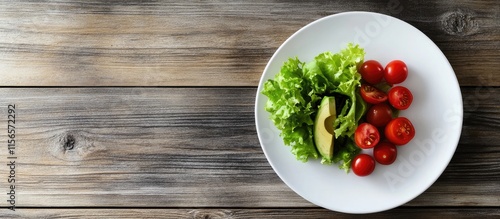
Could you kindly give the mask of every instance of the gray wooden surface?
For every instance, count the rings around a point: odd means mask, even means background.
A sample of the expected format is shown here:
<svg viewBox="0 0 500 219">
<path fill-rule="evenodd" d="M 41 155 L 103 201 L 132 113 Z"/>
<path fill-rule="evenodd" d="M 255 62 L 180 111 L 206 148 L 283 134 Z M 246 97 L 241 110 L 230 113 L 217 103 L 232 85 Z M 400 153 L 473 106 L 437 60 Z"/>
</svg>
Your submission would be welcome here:
<svg viewBox="0 0 500 219">
<path fill-rule="evenodd" d="M 0 60 L 1 66 L 0 85 L 39 86 L 255 86 L 265 65 L 278 46 L 296 31 L 308 23 L 325 16 L 346 11 L 372 11 L 392 15 L 413 25 L 429 36 L 447 55 L 462 86 L 474 86 L 480 83 L 481 78 L 489 77 L 492 69 L 498 68 L 499 30 L 499 15 L 500 7 L 498 1 L 433 1 L 429 2 L 388 0 L 384 1 L 233 1 L 184 1 L 176 3 L 169 1 L 0 1 Z M 500 86 L 500 77 L 490 77 L 484 85 Z"/>
<path fill-rule="evenodd" d="M 0 1 L 0 107 L 4 113 L 0 122 L 7 125 L 8 104 L 16 104 L 16 212 L 9 210 L 8 195 L 8 173 L 7 126 L 0 136 L 0 142 L 4 142 L 0 155 L 0 201 L 0 218 L 165 218 L 291 218 L 357 217 L 319 208 L 303 199 L 286 186 L 272 170 L 259 145 L 254 120 L 254 104 L 257 84 L 267 61 L 286 38 L 303 26 L 321 17 L 345 11 L 373 11 L 392 15 L 413 25 L 429 36 L 443 51 L 454 68 L 461 87 L 464 101 L 464 126 L 457 150 L 449 166 L 435 184 L 415 199 L 395 209 L 370 215 L 375 218 L 411 216 L 416 218 L 439 217 L 500 217 L 500 81 L 499 77 L 500 5 L 497 1 L 433 1 L 424 3 L 417 1 L 224 1 L 211 1 L 94 1 L 90 2 L 62 1 Z"/>
</svg>

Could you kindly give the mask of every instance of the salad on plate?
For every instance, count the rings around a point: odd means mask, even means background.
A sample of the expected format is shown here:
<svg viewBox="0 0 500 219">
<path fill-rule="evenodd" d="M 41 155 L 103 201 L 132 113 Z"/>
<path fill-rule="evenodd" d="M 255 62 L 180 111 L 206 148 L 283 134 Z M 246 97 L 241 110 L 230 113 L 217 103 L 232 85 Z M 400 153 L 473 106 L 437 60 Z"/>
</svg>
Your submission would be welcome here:
<svg viewBox="0 0 500 219">
<path fill-rule="evenodd" d="M 407 109 L 411 104 L 413 97 L 411 93 L 407 88 L 397 85 L 405 80 L 408 74 L 407 66 L 403 61 L 395 60 L 387 64 L 385 68 L 378 62 L 374 60 L 364 61 L 365 51 L 359 45 L 349 44 L 336 54 L 329 51 L 319 54 L 310 62 L 303 62 L 296 58 L 289 58 L 282 66 L 279 73 L 264 83 L 262 92 L 268 99 L 264 109 L 270 113 L 270 118 L 274 124 L 280 131 L 280 136 L 283 140 L 284 144 L 291 147 L 291 152 L 299 161 L 306 162 L 310 159 L 321 159 L 322 164 L 335 164 L 348 173 L 351 169 L 357 176 L 365 176 L 373 172 L 376 163 L 388 165 L 395 161 L 397 154 L 397 147 L 408 143 L 416 133 L 408 118 L 398 117 L 398 111 Z"/>
</svg>

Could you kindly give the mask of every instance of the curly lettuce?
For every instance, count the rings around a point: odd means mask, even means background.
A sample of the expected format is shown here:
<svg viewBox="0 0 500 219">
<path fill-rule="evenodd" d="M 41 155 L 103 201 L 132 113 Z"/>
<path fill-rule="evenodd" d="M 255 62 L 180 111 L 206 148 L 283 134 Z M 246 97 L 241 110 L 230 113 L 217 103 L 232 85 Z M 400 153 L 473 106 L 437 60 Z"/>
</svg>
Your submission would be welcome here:
<svg viewBox="0 0 500 219">
<path fill-rule="evenodd" d="M 344 102 L 336 104 L 342 107 L 337 116 L 334 123 L 335 139 L 345 139 L 342 145 L 335 144 L 337 149 L 332 160 L 322 159 L 322 163 L 339 163 L 339 167 L 348 171 L 350 162 L 360 150 L 351 141 L 359 120 L 366 109 L 364 102 L 359 98 L 357 90 L 360 85 L 361 76 L 357 70 L 358 65 L 364 61 L 365 51 L 357 45 L 349 44 L 346 48 L 337 53 L 333 53 L 329 51 L 320 54 L 311 61 L 307 63 L 300 61 L 297 57 L 288 59 L 281 68 L 279 73 L 275 75 L 274 79 L 267 80 L 264 84 L 262 94 L 268 97 L 265 108 L 270 114 L 270 118 L 274 124 L 280 131 L 280 135 L 285 145 L 291 146 L 291 151 L 299 161 L 306 162 L 310 158 L 320 158 L 313 141 L 313 130 L 314 118 L 318 109 L 319 103 L 324 96 L 331 95 L 346 96 L 338 99 Z"/>
</svg>

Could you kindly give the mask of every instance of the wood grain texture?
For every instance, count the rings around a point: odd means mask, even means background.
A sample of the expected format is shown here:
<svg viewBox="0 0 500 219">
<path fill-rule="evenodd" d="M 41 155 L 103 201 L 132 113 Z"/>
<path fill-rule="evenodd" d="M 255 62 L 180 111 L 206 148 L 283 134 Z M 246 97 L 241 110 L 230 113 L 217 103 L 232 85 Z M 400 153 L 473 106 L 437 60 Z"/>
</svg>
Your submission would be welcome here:
<svg viewBox="0 0 500 219">
<path fill-rule="evenodd" d="M 460 84 L 464 86 L 500 86 L 499 67 L 500 32 L 499 5 L 496 1 L 439 1 L 422 3 L 418 1 L 250 1 L 230 1 L 219 0 L 211 1 L 129 1 L 0 1 L 0 85 L 9 86 L 250 86 L 256 86 L 267 61 L 278 47 L 293 33 L 308 23 L 325 16 L 346 11 L 372 11 L 388 14 L 404 20 L 421 30 L 433 40 L 449 59 L 456 72 Z"/>
<path fill-rule="evenodd" d="M 315 207 L 289 189 L 277 176 L 268 163 L 259 145 L 254 124 L 254 105 L 256 88 L 2 88 L 0 106 L 5 109 L 8 104 L 16 104 L 17 146 L 16 151 L 18 167 L 17 197 L 19 207 L 116 207 L 249 208 Z M 465 117 L 462 137 L 455 155 L 445 172 L 431 188 L 404 206 L 480 206 L 487 207 L 500 206 L 500 167 L 498 161 L 500 154 L 498 127 L 500 127 L 500 108 L 496 103 L 500 102 L 500 88 L 478 89 L 480 87 L 462 87 Z M 0 162 L 5 164 L 6 151 L 1 150 Z M 6 171 L 0 171 L 0 179 L 6 179 Z M 0 188 L 7 188 L 6 181 L 0 181 Z M 6 136 L 0 136 L 0 142 L 6 142 Z M 5 118 L 0 122 L 6 124 Z"/>
<path fill-rule="evenodd" d="M 403 215 L 407 218 L 492 218 L 498 218 L 500 215 L 500 209 L 496 208 L 442 208 L 438 209 L 428 208 L 400 208 L 378 213 L 363 215 L 350 215 L 334 212 L 319 208 L 283 208 L 275 209 L 271 208 L 265 209 L 198 209 L 193 209 L 20 209 L 15 213 L 8 213 L 0 216 L 0 218 L 5 218 L 14 219 L 21 218 L 25 219 L 30 218 L 82 218 L 95 219 L 105 218 L 109 219 L 116 218 L 165 218 L 188 219 L 239 219 L 262 218 L 281 218 L 285 219 L 294 218 L 306 219 L 327 218 L 365 218 L 367 217 L 376 219 L 381 218 L 391 218 Z"/>
<path fill-rule="evenodd" d="M 173 89 L 121 88 L 99 89 L 92 88 L 54 89 L 2 89 L 6 97 L 1 103 L 15 102 L 18 112 L 18 148 L 19 176 L 19 205 L 31 206 L 175 206 L 179 207 L 200 206 L 249 206 L 256 202 L 264 206 L 276 205 L 274 197 L 284 193 L 293 198 L 287 203 L 311 206 L 283 186 L 267 162 L 259 146 L 255 130 L 253 111 L 255 89 L 207 89 L 199 88 Z M 68 136 L 72 136 L 74 141 L 71 151 L 66 146 Z"/>
<path fill-rule="evenodd" d="M 22 0 L 18 1 L 0 0 L 0 124 L 7 124 L 7 104 L 16 104 L 16 212 L 7 209 L 8 175 L 7 127 L 1 128 L 0 180 L 0 218 L 358 218 L 498 218 L 500 214 L 500 105 L 500 3 L 491 0 L 417 1 L 389 0 L 385 1 L 261 0 L 254 1 L 198 0 L 176 1 L 137 0 L 115 1 Z M 257 83 L 267 62 L 278 47 L 292 34 L 305 25 L 319 18 L 346 11 L 370 11 L 388 14 L 407 22 L 420 30 L 436 43 L 449 60 L 461 85 L 464 104 L 464 123 L 458 148 L 448 167 L 437 181 L 421 195 L 400 207 L 376 214 L 362 215 L 349 215 L 318 208 L 297 195 L 280 180 L 267 161 L 259 145 L 254 122 L 254 103 Z"/>
</svg>

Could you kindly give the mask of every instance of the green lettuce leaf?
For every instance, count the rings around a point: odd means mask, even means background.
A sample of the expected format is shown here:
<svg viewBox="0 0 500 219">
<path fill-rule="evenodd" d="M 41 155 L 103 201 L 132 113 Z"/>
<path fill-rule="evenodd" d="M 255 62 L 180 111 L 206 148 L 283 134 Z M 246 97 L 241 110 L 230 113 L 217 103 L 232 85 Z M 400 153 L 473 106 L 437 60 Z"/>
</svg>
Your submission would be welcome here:
<svg viewBox="0 0 500 219">
<path fill-rule="evenodd" d="M 280 73 L 275 76 L 274 80 L 269 80 L 265 82 L 262 93 L 268 97 L 265 108 L 271 114 L 270 118 L 278 129 L 281 131 L 280 135 L 283 139 L 285 145 L 292 146 L 292 152 L 298 160 L 305 162 L 309 157 L 318 158 L 318 153 L 314 145 L 312 133 L 313 119 L 312 115 L 316 112 L 314 103 L 317 102 L 317 96 L 311 91 L 314 86 L 310 81 L 305 78 L 302 69 L 304 63 L 300 62 L 297 58 L 290 58 L 282 67 Z"/>
<path fill-rule="evenodd" d="M 262 92 L 268 99 L 265 108 L 270 114 L 270 118 L 276 127 L 281 131 L 280 136 L 283 140 L 285 145 L 291 146 L 291 150 L 298 160 L 305 162 L 310 158 L 319 158 L 313 139 L 313 131 L 314 118 L 318 108 L 319 101 L 326 95 L 340 95 L 345 96 L 342 108 L 334 123 L 335 138 L 347 137 L 352 138 L 354 132 L 357 127 L 357 123 L 366 109 L 366 105 L 361 103 L 357 95 L 360 84 L 361 75 L 357 71 L 358 65 L 364 61 L 365 51 L 357 45 L 349 44 L 346 48 L 337 53 L 327 52 L 321 53 L 308 63 L 301 62 L 298 58 L 290 58 L 283 65 L 280 71 L 274 78 L 265 82 Z M 359 151 L 355 151 L 350 143 L 334 147 L 340 147 L 337 151 L 337 156 L 343 151 L 349 152 L 333 160 L 336 163 L 342 161 L 339 165 L 343 169 L 348 170 L 350 161 Z M 331 161 L 323 159 L 321 163 L 331 163 Z"/>
</svg>

